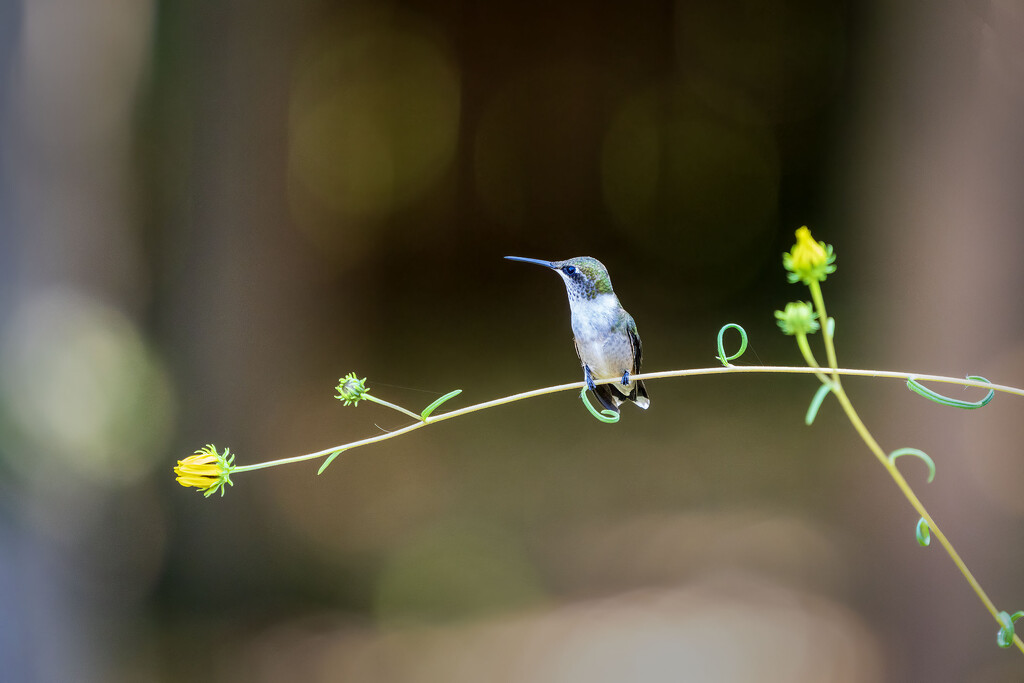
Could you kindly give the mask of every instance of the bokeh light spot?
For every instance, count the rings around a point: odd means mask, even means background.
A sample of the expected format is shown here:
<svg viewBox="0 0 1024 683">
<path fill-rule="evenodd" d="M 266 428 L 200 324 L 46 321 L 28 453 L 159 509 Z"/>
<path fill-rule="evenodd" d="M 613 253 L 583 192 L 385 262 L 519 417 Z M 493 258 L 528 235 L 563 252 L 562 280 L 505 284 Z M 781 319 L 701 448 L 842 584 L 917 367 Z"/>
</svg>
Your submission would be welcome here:
<svg viewBox="0 0 1024 683">
<path fill-rule="evenodd" d="M 114 484 L 133 481 L 165 454 L 161 446 L 169 436 L 172 420 L 172 396 L 169 378 L 132 323 L 122 313 L 72 290 L 48 290 L 27 298 L 7 323 L 0 350 L 0 399 L 4 416 L 14 438 L 5 454 L 27 477 L 48 476 L 59 470 Z"/>
<path fill-rule="evenodd" d="M 450 166 L 456 149 L 460 115 L 459 73 L 442 40 L 426 24 L 406 17 L 345 16 L 310 38 L 297 64 L 290 110 L 289 182 L 295 214 L 308 232 L 336 230 L 350 220 L 377 220 L 415 200 L 433 185 Z M 309 225 L 310 216 L 320 216 L 320 225 Z"/>
</svg>

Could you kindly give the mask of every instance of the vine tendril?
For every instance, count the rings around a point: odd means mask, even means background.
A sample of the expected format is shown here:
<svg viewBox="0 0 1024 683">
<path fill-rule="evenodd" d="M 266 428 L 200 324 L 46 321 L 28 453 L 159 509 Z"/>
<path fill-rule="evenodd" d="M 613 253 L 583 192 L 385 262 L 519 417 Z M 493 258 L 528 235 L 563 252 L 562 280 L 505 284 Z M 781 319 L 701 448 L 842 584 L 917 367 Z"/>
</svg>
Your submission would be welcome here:
<svg viewBox="0 0 1024 683">
<path fill-rule="evenodd" d="M 926 520 L 922 517 L 918 521 L 916 529 L 916 535 L 917 541 L 922 547 L 926 547 L 930 545 L 931 536 L 930 535 L 930 528 Z"/>
<path fill-rule="evenodd" d="M 919 449 L 911 448 L 901 448 L 892 452 L 888 457 L 889 463 L 895 466 L 895 459 L 903 455 L 912 455 L 917 457 L 925 462 L 929 469 L 928 483 L 933 482 L 936 472 L 936 467 L 933 460 L 925 453 Z"/>
<path fill-rule="evenodd" d="M 987 395 L 983 398 L 977 401 L 971 402 L 951 398 L 938 393 L 924 386 L 915 379 L 911 378 L 907 380 L 907 387 L 922 396 L 937 403 L 948 406 L 964 409 L 976 409 L 985 406 L 992 400 L 995 395 L 995 391 L 990 389 Z M 978 376 L 967 376 L 968 380 L 980 381 L 991 384 L 986 378 Z"/>
<path fill-rule="evenodd" d="M 731 361 L 741 356 L 746 350 L 748 343 L 747 333 L 740 325 L 731 323 L 724 326 L 720 329 L 717 337 L 718 359 L 725 367 L 729 367 Z M 739 333 L 741 337 L 741 343 L 738 352 L 730 356 L 725 356 L 724 344 L 723 340 L 725 332 L 730 329 L 736 329 Z"/>
<path fill-rule="evenodd" d="M 1000 647 L 1005 648 L 1009 648 L 1013 643 L 1015 632 L 1014 622 L 1024 616 L 1024 611 L 1018 611 L 1011 615 L 1004 611 L 1000 611 L 998 617 L 1003 626 L 997 633 L 997 642 Z"/>
<path fill-rule="evenodd" d="M 611 424 L 619 421 L 620 417 L 619 413 L 614 412 L 610 410 L 604 409 L 599 413 L 592 405 L 586 396 L 587 388 L 585 387 L 581 390 L 580 397 L 581 401 L 591 414 L 597 419 L 602 422 Z"/>
</svg>

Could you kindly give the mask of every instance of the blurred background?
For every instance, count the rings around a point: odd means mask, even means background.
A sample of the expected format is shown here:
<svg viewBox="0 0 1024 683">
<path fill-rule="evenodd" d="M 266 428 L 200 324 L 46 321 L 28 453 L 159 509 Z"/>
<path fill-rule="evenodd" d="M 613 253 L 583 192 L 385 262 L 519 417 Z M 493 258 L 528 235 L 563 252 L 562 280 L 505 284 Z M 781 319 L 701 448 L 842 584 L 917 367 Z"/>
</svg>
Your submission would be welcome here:
<svg viewBox="0 0 1024 683">
<path fill-rule="evenodd" d="M 941 549 L 917 547 L 914 513 L 831 402 L 811 429 L 802 420 L 816 383 L 809 377 L 739 376 L 649 381 L 650 411 L 625 406 L 618 425 L 600 425 L 566 392 L 476 414 L 341 456 L 319 478 L 317 461 L 239 475 L 225 497 L 205 498 L 174 483 L 174 462 L 211 441 L 246 464 L 309 452 L 403 426 L 408 420 L 371 403 L 345 408 L 332 398 L 338 377 L 355 370 L 378 396 L 417 410 L 455 387 L 465 390 L 451 408 L 580 378 L 559 277 L 500 257 L 601 258 L 644 338 L 646 371 L 715 365 L 715 333 L 728 321 L 745 325 L 752 342 L 741 364 L 799 364 L 796 346 L 776 330 L 772 312 L 807 291 L 786 283 L 779 257 L 804 223 L 838 251 L 838 272 L 825 283 L 842 365 L 989 378 L 1024 385 L 1024 274 L 1024 10 L 1013 0 L 631 2 L 227 0 L 0 0 L 0 657 L 6 681 L 751 681 L 1019 681 L 1024 659 L 995 645 L 996 626 Z M 924 401 L 893 380 L 848 379 L 847 389 L 884 448 L 921 447 L 939 466 L 933 485 L 915 460 L 900 466 L 1001 610 L 1024 609 L 1023 402 L 1003 394 L 982 411 L 957 411 Z"/>
</svg>

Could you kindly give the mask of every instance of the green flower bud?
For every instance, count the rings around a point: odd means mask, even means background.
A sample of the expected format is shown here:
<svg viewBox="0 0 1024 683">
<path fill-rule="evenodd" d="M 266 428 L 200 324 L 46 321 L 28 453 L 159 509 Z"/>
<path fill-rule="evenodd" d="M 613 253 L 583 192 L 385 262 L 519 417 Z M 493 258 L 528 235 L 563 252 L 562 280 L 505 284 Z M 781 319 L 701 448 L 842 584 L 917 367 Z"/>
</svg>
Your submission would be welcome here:
<svg viewBox="0 0 1024 683">
<path fill-rule="evenodd" d="M 817 315 L 810 304 L 803 302 L 789 302 L 783 311 L 775 311 L 775 316 L 782 331 L 785 335 L 808 334 L 813 333 L 819 330 L 820 326 L 816 319 Z"/>
<path fill-rule="evenodd" d="M 339 385 L 335 388 L 339 393 L 335 398 L 342 401 L 346 407 L 351 404 L 358 405 L 358 402 L 365 399 L 368 389 L 365 385 L 366 378 L 361 379 L 357 379 L 355 373 L 350 373 L 339 380 Z"/>
</svg>

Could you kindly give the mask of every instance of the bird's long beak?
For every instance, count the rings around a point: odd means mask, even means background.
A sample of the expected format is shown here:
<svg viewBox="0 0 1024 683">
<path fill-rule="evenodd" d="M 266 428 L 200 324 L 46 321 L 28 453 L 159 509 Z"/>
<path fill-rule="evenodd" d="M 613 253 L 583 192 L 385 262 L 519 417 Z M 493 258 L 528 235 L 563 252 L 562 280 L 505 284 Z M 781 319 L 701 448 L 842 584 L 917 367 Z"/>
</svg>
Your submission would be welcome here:
<svg viewBox="0 0 1024 683">
<path fill-rule="evenodd" d="M 504 257 L 509 260 L 519 261 L 524 262 L 540 265 L 551 268 L 555 268 L 554 262 L 530 258 L 511 256 Z"/>
</svg>

